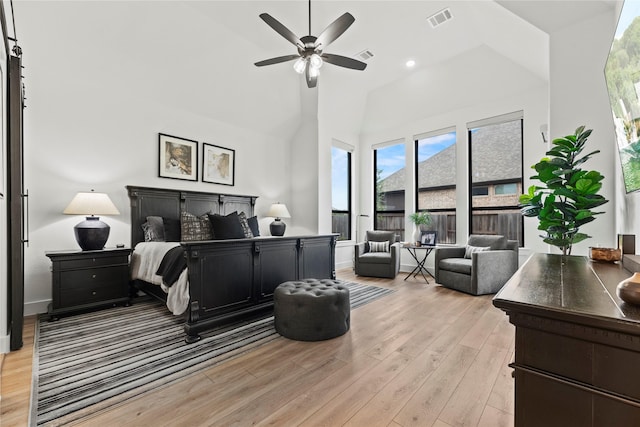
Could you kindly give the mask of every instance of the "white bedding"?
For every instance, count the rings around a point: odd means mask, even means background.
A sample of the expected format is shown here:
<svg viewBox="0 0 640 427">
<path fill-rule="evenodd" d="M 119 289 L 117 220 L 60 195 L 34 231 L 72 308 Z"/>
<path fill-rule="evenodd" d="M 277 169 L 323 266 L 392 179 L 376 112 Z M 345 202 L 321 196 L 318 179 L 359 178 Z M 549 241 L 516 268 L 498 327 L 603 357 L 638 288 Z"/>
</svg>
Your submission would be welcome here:
<svg viewBox="0 0 640 427">
<path fill-rule="evenodd" d="M 167 306 L 174 315 L 179 315 L 184 313 L 188 307 L 189 299 L 188 273 L 186 268 L 180 275 L 176 283 L 169 287 L 162 283 L 162 277 L 155 274 L 165 254 L 171 249 L 181 244 L 178 242 L 140 242 L 135 247 L 131 257 L 131 275 L 132 279 L 137 279 L 161 286 L 162 290 L 167 294 Z"/>
</svg>

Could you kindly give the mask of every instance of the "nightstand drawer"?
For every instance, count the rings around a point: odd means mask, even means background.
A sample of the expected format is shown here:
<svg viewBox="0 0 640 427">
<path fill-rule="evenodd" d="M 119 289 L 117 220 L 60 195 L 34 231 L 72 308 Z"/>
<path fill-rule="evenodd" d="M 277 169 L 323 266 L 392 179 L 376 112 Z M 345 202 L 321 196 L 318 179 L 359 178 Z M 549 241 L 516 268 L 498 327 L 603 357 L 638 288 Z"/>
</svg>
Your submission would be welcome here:
<svg viewBox="0 0 640 427">
<path fill-rule="evenodd" d="M 60 302 L 62 307 L 68 307 L 105 301 L 112 299 L 122 298 L 123 291 L 121 286 L 114 284 L 106 284 L 108 285 L 94 287 L 76 288 L 72 290 L 61 290 L 60 295 Z"/>
<path fill-rule="evenodd" d="M 97 256 L 62 260 L 58 261 L 60 270 L 70 270 L 84 268 L 89 268 L 116 265 L 128 265 L 128 255 L 123 256 Z"/>
<path fill-rule="evenodd" d="M 120 267 L 98 268 L 64 271 L 60 272 L 60 291 L 80 291 L 89 288 L 93 288 L 111 285 L 116 288 L 123 283 L 123 278 L 126 283 L 128 272 L 128 266 L 122 266 Z"/>
</svg>

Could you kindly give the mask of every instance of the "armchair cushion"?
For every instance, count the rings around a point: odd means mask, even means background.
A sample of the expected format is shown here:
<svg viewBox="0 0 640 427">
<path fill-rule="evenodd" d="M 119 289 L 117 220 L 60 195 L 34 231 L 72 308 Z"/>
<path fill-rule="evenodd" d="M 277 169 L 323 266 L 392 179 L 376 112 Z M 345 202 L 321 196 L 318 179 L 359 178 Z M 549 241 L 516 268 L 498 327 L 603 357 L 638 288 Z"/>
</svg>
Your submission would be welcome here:
<svg viewBox="0 0 640 427">
<path fill-rule="evenodd" d="M 440 261 L 439 267 L 446 270 L 464 274 L 471 275 L 472 263 L 472 259 L 462 258 L 447 258 Z"/>
<path fill-rule="evenodd" d="M 366 252 L 368 253 L 361 254 L 359 258 L 359 263 L 370 264 L 392 264 L 393 260 L 388 252 Z"/>
</svg>

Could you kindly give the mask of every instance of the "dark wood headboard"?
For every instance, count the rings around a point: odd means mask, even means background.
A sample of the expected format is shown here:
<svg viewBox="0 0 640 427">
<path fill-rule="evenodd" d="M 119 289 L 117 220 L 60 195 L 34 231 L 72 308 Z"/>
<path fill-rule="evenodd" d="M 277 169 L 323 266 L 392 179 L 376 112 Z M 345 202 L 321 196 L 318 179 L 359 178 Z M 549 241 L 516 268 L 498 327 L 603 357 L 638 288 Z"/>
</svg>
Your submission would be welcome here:
<svg viewBox="0 0 640 427">
<path fill-rule="evenodd" d="M 185 211 L 198 216 L 207 213 L 216 213 L 225 215 L 234 211 L 243 212 L 249 217 L 254 216 L 254 207 L 257 196 L 232 195 L 227 194 L 143 187 L 126 186 L 130 200 L 131 210 L 131 245 L 132 249 L 139 242 L 144 241 L 144 234 L 141 226 L 146 220 L 146 216 L 159 216 L 166 218 L 179 220 L 181 212 Z"/>
</svg>

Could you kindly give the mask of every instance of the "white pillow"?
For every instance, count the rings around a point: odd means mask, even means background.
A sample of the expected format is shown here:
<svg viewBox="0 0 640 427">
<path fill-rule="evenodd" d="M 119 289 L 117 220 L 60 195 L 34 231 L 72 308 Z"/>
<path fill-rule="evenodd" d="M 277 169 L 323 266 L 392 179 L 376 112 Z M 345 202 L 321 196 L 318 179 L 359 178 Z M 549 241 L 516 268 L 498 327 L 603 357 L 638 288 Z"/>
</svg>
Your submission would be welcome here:
<svg viewBox="0 0 640 427">
<path fill-rule="evenodd" d="M 389 241 L 377 242 L 373 241 L 369 241 L 369 244 L 370 252 L 389 252 Z"/>
<path fill-rule="evenodd" d="M 466 248 L 464 258 L 471 259 L 473 253 L 482 251 L 486 251 L 490 250 L 490 247 L 479 247 L 471 246 L 467 245 Z"/>
</svg>

